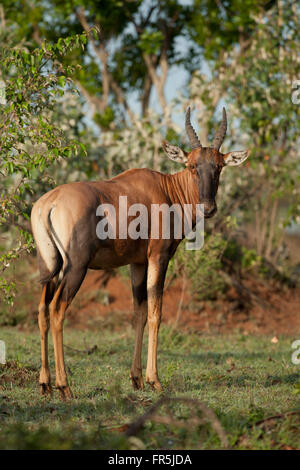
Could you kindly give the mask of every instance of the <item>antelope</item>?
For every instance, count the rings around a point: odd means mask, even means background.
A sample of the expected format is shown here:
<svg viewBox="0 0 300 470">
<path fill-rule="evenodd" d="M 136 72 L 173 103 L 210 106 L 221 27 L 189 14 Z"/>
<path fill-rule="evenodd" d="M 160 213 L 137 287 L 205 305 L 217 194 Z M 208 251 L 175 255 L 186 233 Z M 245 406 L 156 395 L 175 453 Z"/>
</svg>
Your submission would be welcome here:
<svg viewBox="0 0 300 470">
<path fill-rule="evenodd" d="M 48 357 L 48 332 L 50 326 L 53 339 L 55 357 L 56 385 L 62 399 L 69 399 L 73 396 L 69 386 L 65 367 L 63 345 L 63 325 L 66 312 L 83 281 L 88 269 L 104 269 L 130 265 L 133 300 L 133 326 L 135 333 L 134 351 L 130 377 L 134 390 L 144 389 L 141 355 L 144 328 L 147 322 L 149 330 L 146 381 L 153 389 L 161 391 L 162 387 L 158 376 L 157 360 L 158 335 L 162 314 L 162 304 L 164 284 L 168 264 L 182 239 L 177 239 L 173 236 L 166 240 L 161 237 L 144 239 L 120 238 L 101 240 L 96 236 L 97 217 L 96 211 L 99 204 L 109 203 L 113 205 L 118 216 L 118 199 L 121 194 L 127 196 L 129 204 L 140 203 L 150 209 L 151 204 L 190 204 L 194 207 L 198 203 L 203 204 L 205 218 L 211 218 L 217 211 L 216 198 L 221 172 L 224 166 L 237 166 L 247 159 L 249 151 L 234 151 L 224 154 L 219 151 L 225 137 L 227 128 L 227 115 L 224 107 L 221 124 L 214 137 L 210 147 L 203 147 L 190 121 L 190 108 L 186 110 L 185 128 L 192 150 L 188 152 L 165 141 L 161 144 L 166 154 L 171 160 L 186 165 L 184 169 L 174 174 L 165 174 L 149 169 L 130 169 L 108 180 L 92 182 L 78 182 L 61 185 L 43 195 L 34 204 L 31 215 L 32 230 L 36 244 L 42 291 L 38 312 L 38 321 L 41 338 L 41 368 L 39 380 L 41 394 L 46 395 L 51 394 L 51 384 Z M 191 224 L 195 225 L 195 213 Z"/>
</svg>

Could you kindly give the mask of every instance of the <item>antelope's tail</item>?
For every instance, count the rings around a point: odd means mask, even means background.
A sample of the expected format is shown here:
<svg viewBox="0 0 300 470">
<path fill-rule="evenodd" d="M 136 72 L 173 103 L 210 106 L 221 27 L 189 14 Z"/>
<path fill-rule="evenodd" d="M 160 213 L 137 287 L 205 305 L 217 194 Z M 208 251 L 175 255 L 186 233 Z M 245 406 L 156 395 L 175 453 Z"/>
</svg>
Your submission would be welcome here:
<svg viewBox="0 0 300 470">
<path fill-rule="evenodd" d="M 57 245 L 57 240 L 55 240 L 55 233 L 53 233 L 53 229 L 51 221 L 51 213 L 54 207 L 51 207 L 47 214 L 42 213 L 42 209 L 37 202 L 33 207 L 31 214 L 31 222 L 32 230 L 37 249 L 39 272 L 40 270 L 40 283 L 45 284 L 55 277 L 60 271 L 63 264 L 63 260 Z"/>
</svg>

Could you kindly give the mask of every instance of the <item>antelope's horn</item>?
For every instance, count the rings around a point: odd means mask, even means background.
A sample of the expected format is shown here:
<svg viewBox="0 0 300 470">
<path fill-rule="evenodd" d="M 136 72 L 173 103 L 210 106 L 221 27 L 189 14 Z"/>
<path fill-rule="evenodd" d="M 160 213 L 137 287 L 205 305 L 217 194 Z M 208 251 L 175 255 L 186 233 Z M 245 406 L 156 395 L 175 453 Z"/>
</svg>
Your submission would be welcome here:
<svg viewBox="0 0 300 470">
<path fill-rule="evenodd" d="M 225 108 L 223 107 L 222 123 L 221 124 L 219 128 L 214 137 L 211 147 L 212 148 L 219 150 L 224 140 L 226 134 L 227 128 L 227 117 Z"/>
<path fill-rule="evenodd" d="M 190 119 L 190 107 L 188 107 L 186 113 L 185 127 L 187 135 L 189 139 L 192 149 L 202 147 L 201 143 L 194 129 L 191 124 Z"/>
</svg>

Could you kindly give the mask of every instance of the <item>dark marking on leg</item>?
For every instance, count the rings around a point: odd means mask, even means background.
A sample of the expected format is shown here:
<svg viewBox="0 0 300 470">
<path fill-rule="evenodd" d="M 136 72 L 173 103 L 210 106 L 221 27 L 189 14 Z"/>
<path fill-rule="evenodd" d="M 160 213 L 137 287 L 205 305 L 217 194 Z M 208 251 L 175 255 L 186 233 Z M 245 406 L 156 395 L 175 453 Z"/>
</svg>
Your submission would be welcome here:
<svg viewBox="0 0 300 470">
<path fill-rule="evenodd" d="M 41 339 L 41 368 L 39 380 L 40 387 L 40 391 L 42 395 L 51 395 L 51 382 L 49 366 L 48 359 L 48 333 L 50 324 L 49 319 L 49 305 L 53 297 L 55 289 L 55 281 L 50 281 L 43 285 L 41 299 L 39 306 L 39 310 L 38 321 L 40 331 Z"/>
<path fill-rule="evenodd" d="M 133 326 L 135 333 L 135 343 L 134 352 L 130 376 L 134 390 L 144 389 L 144 384 L 142 374 L 142 364 L 141 357 L 143 336 L 144 330 L 147 320 L 147 309 L 148 311 L 147 302 L 147 265 L 137 265 L 131 264 L 131 274 L 133 298 L 134 313 L 133 314 Z"/>
</svg>

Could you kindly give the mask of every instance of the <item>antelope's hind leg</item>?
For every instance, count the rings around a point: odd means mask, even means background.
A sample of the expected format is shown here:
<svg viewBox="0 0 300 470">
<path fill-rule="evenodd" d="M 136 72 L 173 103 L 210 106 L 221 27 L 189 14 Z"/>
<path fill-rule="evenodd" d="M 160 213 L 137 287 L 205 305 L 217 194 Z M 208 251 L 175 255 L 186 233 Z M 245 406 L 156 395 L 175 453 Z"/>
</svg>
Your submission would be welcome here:
<svg viewBox="0 0 300 470">
<path fill-rule="evenodd" d="M 55 279 L 43 284 L 41 298 L 38 310 L 38 322 L 40 331 L 41 339 L 41 368 L 39 380 L 40 390 L 42 395 L 50 395 L 52 390 L 51 389 L 51 381 L 48 358 L 48 333 L 50 324 L 49 319 L 49 305 L 53 297 L 55 289 Z"/>
<path fill-rule="evenodd" d="M 133 326 L 135 333 L 135 342 L 133 359 L 130 376 L 134 390 L 144 389 L 144 384 L 142 374 L 142 345 L 144 329 L 147 321 L 147 265 L 143 265 L 131 264 L 131 275 L 133 298 L 134 313 L 133 316 Z"/>
<path fill-rule="evenodd" d="M 80 287 L 88 268 L 84 267 L 73 266 L 65 271 L 62 280 L 54 295 L 53 299 L 50 305 L 50 322 L 54 348 L 56 375 L 56 387 L 59 391 L 62 399 L 69 399 L 73 397 L 71 390 L 68 383 L 65 367 L 63 345 L 63 324 L 66 311 Z"/>
</svg>

